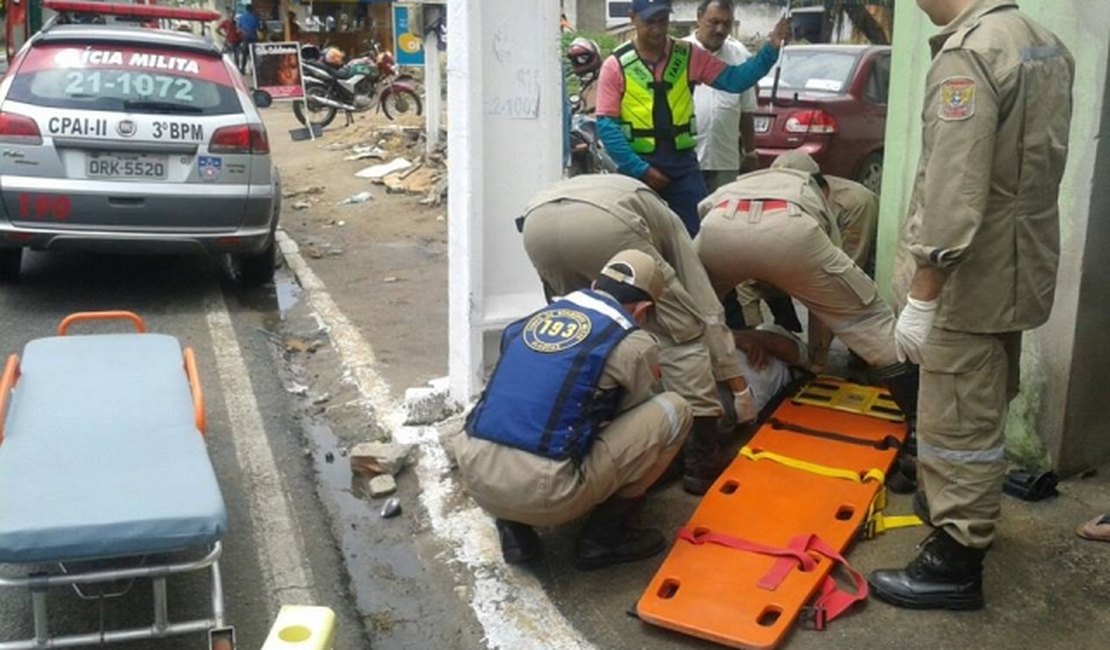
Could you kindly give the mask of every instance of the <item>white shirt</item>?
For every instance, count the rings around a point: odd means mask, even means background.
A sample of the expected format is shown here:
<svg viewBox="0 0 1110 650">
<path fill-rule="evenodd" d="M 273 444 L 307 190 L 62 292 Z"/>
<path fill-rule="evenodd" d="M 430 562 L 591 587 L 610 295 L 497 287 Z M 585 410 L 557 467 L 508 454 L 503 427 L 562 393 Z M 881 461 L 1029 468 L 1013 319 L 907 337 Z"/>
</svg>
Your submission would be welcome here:
<svg viewBox="0 0 1110 650">
<path fill-rule="evenodd" d="M 709 86 L 698 84 L 694 89 L 697 153 L 702 170 L 737 170 L 741 167 L 739 120 L 742 112 L 752 113 L 758 108 L 755 86 L 738 95 L 714 89 Z M 729 65 L 739 65 L 752 56 L 739 41 L 729 37 L 714 55 Z M 694 33 L 684 39 L 705 50 Z M 755 143 L 745 143 L 750 147 Z"/>
</svg>

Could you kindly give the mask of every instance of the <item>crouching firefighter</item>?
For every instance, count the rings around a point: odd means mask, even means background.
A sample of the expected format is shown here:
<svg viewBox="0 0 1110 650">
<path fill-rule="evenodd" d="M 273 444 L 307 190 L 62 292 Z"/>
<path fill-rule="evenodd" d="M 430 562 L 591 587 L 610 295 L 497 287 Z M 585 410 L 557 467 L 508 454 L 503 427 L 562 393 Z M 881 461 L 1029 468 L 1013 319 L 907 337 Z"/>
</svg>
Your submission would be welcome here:
<svg viewBox="0 0 1110 650">
<path fill-rule="evenodd" d="M 588 570 L 650 557 L 665 549 L 665 538 L 656 530 L 635 528 L 630 522 L 647 489 L 658 479 L 681 448 L 693 421 L 688 403 L 675 392 L 658 393 L 658 345 L 651 335 L 638 328 L 663 291 L 663 275 L 649 254 L 627 249 L 610 258 L 589 290 L 575 291 L 510 326 L 503 332 L 500 358 L 487 387 L 461 431 L 446 443 L 458 464 L 463 485 L 476 502 L 495 517 L 504 559 L 509 563 L 523 563 L 538 557 L 541 543 L 533 527 L 559 526 L 588 514 L 574 550 L 576 568 Z"/>
</svg>

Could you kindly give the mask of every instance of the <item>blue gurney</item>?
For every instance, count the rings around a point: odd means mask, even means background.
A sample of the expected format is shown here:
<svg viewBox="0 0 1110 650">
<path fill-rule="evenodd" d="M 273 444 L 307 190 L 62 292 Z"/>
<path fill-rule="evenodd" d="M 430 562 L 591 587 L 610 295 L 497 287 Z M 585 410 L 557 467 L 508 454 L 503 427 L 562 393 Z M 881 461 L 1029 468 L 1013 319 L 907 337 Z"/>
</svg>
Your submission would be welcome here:
<svg viewBox="0 0 1110 650">
<path fill-rule="evenodd" d="M 0 642 L 0 650 L 77 646 L 209 631 L 211 646 L 231 650 L 234 636 L 226 629 L 218 560 L 227 523 L 226 509 L 205 447 L 203 398 L 192 350 L 182 349 L 174 337 L 146 332 L 141 318 L 128 312 L 99 312 L 73 315 L 62 322 L 57 336 L 34 340 L 26 346 L 22 360 L 14 354 L 7 360 L 0 385 L 0 565 L 34 565 L 34 573 L 25 578 L 0 579 L 0 587 L 22 587 L 31 591 L 35 622 L 35 638 Z M 46 586 L 84 585 L 147 577 L 154 583 L 154 620 L 149 627 L 64 636 L 52 634 L 47 619 Z M 166 609 L 166 577 L 198 569 L 211 571 L 212 618 L 171 623 Z M 157 556 L 193 552 L 200 559 L 77 572 L 64 565 L 83 561 Z M 130 319 L 138 332 L 122 334 L 67 335 L 68 327 L 76 321 Z M 43 575 L 40 564 L 61 564 L 61 571 Z"/>
</svg>

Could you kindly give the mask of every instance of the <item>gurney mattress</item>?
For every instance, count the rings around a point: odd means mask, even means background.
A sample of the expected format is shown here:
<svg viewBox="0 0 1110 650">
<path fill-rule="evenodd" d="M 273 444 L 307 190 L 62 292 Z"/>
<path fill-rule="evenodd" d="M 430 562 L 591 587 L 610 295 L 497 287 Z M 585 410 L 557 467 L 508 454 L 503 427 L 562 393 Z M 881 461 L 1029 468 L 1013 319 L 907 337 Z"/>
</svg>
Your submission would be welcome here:
<svg viewBox="0 0 1110 650">
<path fill-rule="evenodd" d="M 31 563 L 114 557 L 175 551 L 213 543 L 224 534 L 228 516 L 201 434 L 195 427 L 192 399 L 178 342 L 173 337 L 155 334 L 112 334 L 38 339 L 27 345 L 21 364 L 22 373 L 10 398 L 0 455 L 0 563 Z"/>
</svg>

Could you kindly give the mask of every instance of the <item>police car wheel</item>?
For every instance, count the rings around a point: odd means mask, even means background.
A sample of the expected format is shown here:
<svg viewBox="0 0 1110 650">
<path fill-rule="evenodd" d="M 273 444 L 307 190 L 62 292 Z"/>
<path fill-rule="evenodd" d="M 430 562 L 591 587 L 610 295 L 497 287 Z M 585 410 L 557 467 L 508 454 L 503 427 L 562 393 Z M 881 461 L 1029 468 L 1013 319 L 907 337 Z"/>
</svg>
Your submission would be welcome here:
<svg viewBox="0 0 1110 650">
<path fill-rule="evenodd" d="M 272 282 L 275 274 L 276 258 L 276 241 L 272 238 L 270 242 L 261 252 L 239 256 L 236 261 L 239 282 L 244 286 L 251 287 L 257 287 Z"/>
<path fill-rule="evenodd" d="M 18 280 L 20 272 L 23 248 L 12 248 L 10 249 L 0 249 L 0 282 L 14 282 Z"/>
</svg>

